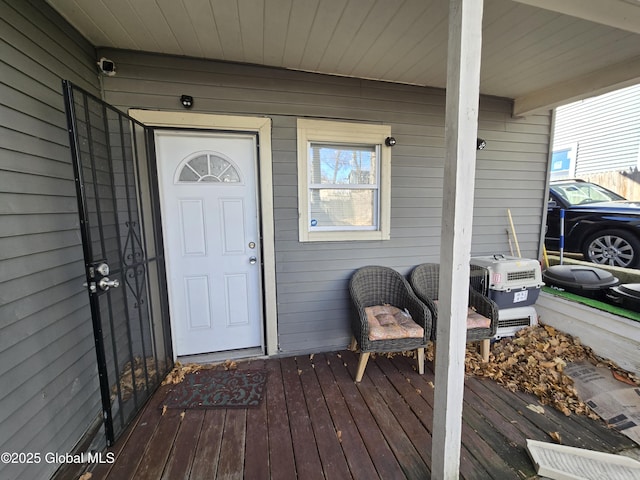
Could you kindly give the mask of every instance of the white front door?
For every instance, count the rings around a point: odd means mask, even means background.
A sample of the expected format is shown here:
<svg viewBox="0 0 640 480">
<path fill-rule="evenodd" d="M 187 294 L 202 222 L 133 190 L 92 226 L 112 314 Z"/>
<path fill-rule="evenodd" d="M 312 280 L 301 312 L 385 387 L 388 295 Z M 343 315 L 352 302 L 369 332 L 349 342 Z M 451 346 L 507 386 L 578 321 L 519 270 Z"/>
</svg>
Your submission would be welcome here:
<svg viewBox="0 0 640 480">
<path fill-rule="evenodd" d="M 256 150 L 255 135 L 222 133 L 208 133 L 177 131 L 156 131 L 155 136 L 162 214 L 162 225 L 167 267 L 170 308 L 175 354 L 179 356 L 262 346 L 262 313 L 260 243 L 257 201 Z"/>
</svg>

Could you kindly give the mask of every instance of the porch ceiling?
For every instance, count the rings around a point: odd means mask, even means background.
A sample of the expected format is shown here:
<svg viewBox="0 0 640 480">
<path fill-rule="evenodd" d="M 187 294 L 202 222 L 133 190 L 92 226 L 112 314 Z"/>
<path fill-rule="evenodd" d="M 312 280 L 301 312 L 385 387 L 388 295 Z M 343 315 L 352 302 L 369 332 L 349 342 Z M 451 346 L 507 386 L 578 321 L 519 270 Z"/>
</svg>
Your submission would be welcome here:
<svg viewBox="0 0 640 480">
<path fill-rule="evenodd" d="M 164 0 L 46 0 L 97 47 L 108 47 L 256 64 L 329 74 L 435 87 L 446 86 L 448 0 L 440 0 Z M 514 113 L 525 114 L 624 86 L 640 82 L 640 0 L 609 0 L 604 8 L 600 0 L 485 0 L 481 86 L 481 93 L 515 99 Z"/>
</svg>

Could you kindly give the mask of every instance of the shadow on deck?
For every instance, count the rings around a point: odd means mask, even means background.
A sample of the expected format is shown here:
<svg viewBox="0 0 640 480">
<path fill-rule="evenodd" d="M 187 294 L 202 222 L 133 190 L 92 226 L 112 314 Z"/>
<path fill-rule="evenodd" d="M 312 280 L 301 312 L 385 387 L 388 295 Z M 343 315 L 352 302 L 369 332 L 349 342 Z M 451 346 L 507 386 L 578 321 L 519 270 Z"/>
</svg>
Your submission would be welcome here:
<svg viewBox="0 0 640 480">
<path fill-rule="evenodd" d="M 192 410 L 168 410 L 162 416 L 162 404 L 171 386 L 161 387 L 131 426 L 110 451 L 116 454 L 115 463 L 94 466 L 92 479 L 204 479 L 233 478 L 286 480 L 291 479 L 424 479 L 430 476 L 433 412 L 433 371 L 429 362 L 424 376 L 416 374 L 413 359 L 397 356 L 390 359 L 380 356 L 370 360 L 361 384 L 353 383 L 358 356 L 348 351 L 310 356 L 255 360 L 239 363 L 238 368 L 266 368 L 269 372 L 266 395 L 259 408 Z M 510 392 L 490 380 L 467 376 L 465 384 L 460 477 L 466 479 L 518 479 L 535 478 L 535 471 L 525 449 L 526 438 L 552 442 L 549 432 L 558 432 L 566 445 L 614 453 L 636 446 L 633 442 L 600 422 L 574 415 L 568 417 L 546 406 L 542 415 L 527 408 L 529 404 L 539 405 L 536 398 L 528 394 Z"/>
</svg>

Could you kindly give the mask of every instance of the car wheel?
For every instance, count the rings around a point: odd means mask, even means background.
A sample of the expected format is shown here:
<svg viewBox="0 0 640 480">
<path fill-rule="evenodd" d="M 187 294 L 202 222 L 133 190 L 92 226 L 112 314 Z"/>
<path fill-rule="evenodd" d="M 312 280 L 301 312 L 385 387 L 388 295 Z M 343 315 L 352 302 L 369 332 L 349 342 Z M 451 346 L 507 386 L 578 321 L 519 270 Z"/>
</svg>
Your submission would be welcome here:
<svg viewBox="0 0 640 480">
<path fill-rule="evenodd" d="M 640 262 L 640 242 L 634 235 L 622 230 L 607 230 L 597 233 L 589 237 L 585 243 L 584 251 L 585 259 L 597 264 L 631 268 L 637 267 Z"/>
</svg>

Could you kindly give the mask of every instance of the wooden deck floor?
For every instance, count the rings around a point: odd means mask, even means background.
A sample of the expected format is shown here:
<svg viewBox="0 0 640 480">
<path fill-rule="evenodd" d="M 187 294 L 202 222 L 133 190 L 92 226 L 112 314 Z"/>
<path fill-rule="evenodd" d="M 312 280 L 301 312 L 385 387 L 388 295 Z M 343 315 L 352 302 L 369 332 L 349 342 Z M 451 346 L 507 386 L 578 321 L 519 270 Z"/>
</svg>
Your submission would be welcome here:
<svg viewBox="0 0 640 480">
<path fill-rule="evenodd" d="M 161 406 L 171 386 L 162 386 L 125 434 L 111 450 L 117 455 L 115 463 L 98 465 L 93 471 L 92 479 L 272 479 L 276 480 L 301 479 L 424 479 L 430 477 L 433 409 L 433 372 L 429 363 L 422 377 L 415 372 L 413 360 L 398 356 L 391 359 L 378 357 L 369 361 L 363 382 L 354 384 L 357 355 L 344 352 L 238 363 L 240 368 L 266 368 L 269 372 L 266 397 L 259 408 L 192 410 L 168 410 L 162 415 Z M 461 479 L 499 479 L 535 478 L 535 472 L 525 450 L 526 438 L 552 442 L 548 432 L 559 432 L 564 444 L 608 452 L 617 452 L 636 446 L 629 439 L 609 429 L 602 423 L 573 415 L 568 417 L 548 407 L 542 415 L 527 408 L 529 404 L 539 404 L 533 396 L 508 391 L 489 380 L 470 377 L 466 379 L 461 460 Z"/>
</svg>

